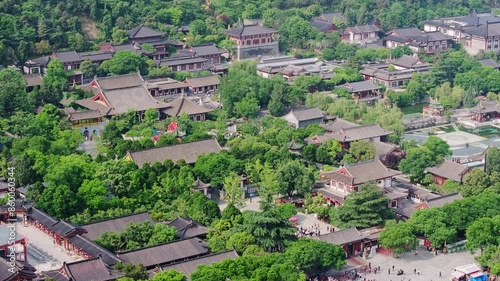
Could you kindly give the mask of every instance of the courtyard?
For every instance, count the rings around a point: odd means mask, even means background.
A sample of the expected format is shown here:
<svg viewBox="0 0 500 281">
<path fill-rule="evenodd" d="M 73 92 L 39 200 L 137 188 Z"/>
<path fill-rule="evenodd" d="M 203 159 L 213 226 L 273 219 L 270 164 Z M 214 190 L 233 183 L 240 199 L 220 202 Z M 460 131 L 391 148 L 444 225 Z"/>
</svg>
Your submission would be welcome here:
<svg viewBox="0 0 500 281">
<path fill-rule="evenodd" d="M 81 259 L 80 257 L 69 255 L 61 246 L 55 245 L 50 237 L 36 228 L 30 225 L 24 225 L 20 221 L 16 223 L 16 231 L 19 236 L 26 238 L 27 242 L 27 259 L 30 264 L 37 269 L 37 272 L 58 269 L 62 266 L 63 262 L 73 262 Z"/>
</svg>

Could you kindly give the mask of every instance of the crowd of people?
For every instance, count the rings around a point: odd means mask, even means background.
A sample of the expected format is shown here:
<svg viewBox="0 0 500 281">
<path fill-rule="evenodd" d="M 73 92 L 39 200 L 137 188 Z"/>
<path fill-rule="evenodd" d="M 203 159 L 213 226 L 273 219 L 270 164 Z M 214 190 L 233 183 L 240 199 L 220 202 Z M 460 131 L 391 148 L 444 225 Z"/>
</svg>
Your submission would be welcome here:
<svg viewBox="0 0 500 281">
<path fill-rule="evenodd" d="M 306 237 L 321 236 L 320 225 L 315 223 L 311 227 L 307 228 L 300 227 L 296 233 L 297 238 Z"/>
</svg>

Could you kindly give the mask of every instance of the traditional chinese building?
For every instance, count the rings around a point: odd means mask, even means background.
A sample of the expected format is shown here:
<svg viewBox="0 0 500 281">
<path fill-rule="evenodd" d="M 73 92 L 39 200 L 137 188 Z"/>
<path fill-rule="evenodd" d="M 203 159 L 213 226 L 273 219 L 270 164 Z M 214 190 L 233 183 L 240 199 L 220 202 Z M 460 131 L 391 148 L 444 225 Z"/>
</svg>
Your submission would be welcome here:
<svg viewBox="0 0 500 281">
<path fill-rule="evenodd" d="M 220 80 L 217 75 L 210 75 L 212 76 L 196 77 L 188 78 L 184 81 L 188 86 L 190 91 L 194 94 L 200 94 L 211 93 L 218 89 L 220 85 Z"/>
<path fill-rule="evenodd" d="M 170 41 L 164 38 L 166 34 L 165 32 L 161 32 L 145 26 L 142 24 L 128 31 L 128 38 L 132 44 L 139 44 L 139 46 L 145 44 L 151 44 L 154 48 L 153 59 L 160 59 L 165 58 L 168 54 L 168 48 Z"/>
<path fill-rule="evenodd" d="M 196 46 L 191 47 L 190 50 L 199 56 L 199 57 L 207 59 L 207 64 L 216 65 L 222 64 L 221 63 L 221 55 L 226 52 L 216 47 L 215 43 L 206 43 L 208 44 L 204 44 Z"/>
<path fill-rule="evenodd" d="M 388 188 L 392 186 L 392 178 L 400 173 L 385 167 L 383 163 L 378 159 L 368 161 L 355 164 L 344 164 L 344 166 L 335 171 L 321 172 L 320 174 L 321 178 L 327 180 L 327 184 L 324 189 L 319 189 L 318 192 L 322 194 L 332 203 L 336 205 L 341 205 L 346 197 L 352 192 L 357 192 L 360 185 L 368 183 L 373 183 L 382 188 Z"/>
<path fill-rule="evenodd" d="M 305 140 L 308 143 L 313 143 L 319 145 L 323 143 L 328 140 L 337 140 L 344 149 L 349 149 L 351 142 L 363 140 L 373 142 L 387 142 L 387 136 L 394 133 L 381 128 L 379 124 L 374 124 L 370 125 L 359 125 L 355 126 L 343 127 L 334 132 L 327 133 L 313 136 Z"/>
<path fill-rule="evenodd" d="M 36 273 L 36 268 L 35 268 L 26 262 L 22 262 L 16 261 L 13 267 L 9 260 L 4 258 L 0 258 L 0 280 L 7 281 L 25 281 L 38 280 L 38 276 Z"/>
<path fill-rule="evenodd" d="M 96 111 L 103 116 L 111 116 L 128 112 L 130 110 L 134 110 L 141 121 L 144 116 L 145 111 L 150 108 L 158 110 L 161 118 L 162 116 L 161 110 L 169 107 L 168 104 L 155 100 L 151 95 L 147 87 L 145 82 L 138 73 L 124 75 L 95 78 L 92 82 L 84 87 L 85 90 L 91 91 L 95 94 L 92 98 L 77 100 L 76 104 L 86 108 L 90 111 Z M 95 118 L 95 116 L 90 117 Z"/>
<path fill-rule="evenodd" d="M 370 25 L 351 26 L 347 28 L 341 32 L 341 37 L 342 41 L 355 44 L 366 43 L 371 43 L 377 41 L 379 37 L 380 28 L 373 24 L 368 24 Z"/>
<path fill-rule="evenodd" d="M 318 124 L 324 122 L 324 114 L 317 108 L 310 108 L 308 109 L 291 110 L 288 114 L 281 117 L 285 120 L 292 126 L 295 128 L 302 128 L 314 123 Z"/>
<path fill-rule="evenodd" d="M 348 91 L 356 102 L 362 102 L 370 104 L 379 99 L 381 94 L 379 90 L 380 90 L 380 86 L 375 85 L 372 81 L 363 81 L 361 82 L 355 82 L 347 83 L 343 85 L 334 87 L 340 89 L 344 89 Z"/>
<path fill-rule="evenodd" d="M 208 233 L 208 228 L 198 222 L 188 218 L 177 217 L 176 219 L 167 223 L 168 226 L 173 227 L 177 230 L 177 235 L 179 239 L 185 239 L 195 237 L 202 238 L 202 239 L 206 238 L 206 234 Z"/>
<path fill-rule="evenodd" d="M 232 56 L 238 60 L 246 59 L 261 56 L 270 56 L 279 54 L 278 42 L 276 36 L 278 30 L 267 28 L 257 25 L 244 25 L 244 24 L 226 31 L 225 32 L 236 45 L 236 53 Z"/>
<path fill-rule="evenodd" d="M 88 281 L 92 280 L 107 281 L 113 281 L 125 276 L 125 275 L 118 271 L 113 269 L 104 262 L 101 257 L 97 257 L 75 262 L 68 263 L 64 262 L 62 267 L 57 270 L 42 272 L 45 277 L 60 281 Z"/>
<path fill-rule="evenodd" d="M 451 179 L 459 183 L 462 183 L 464 177 L 470 170 L 468 166 L 456 162 L 445 160 L 438 165 L 434 167 L 426 168 L 425 172 L 433 175 L 435 180 L 438 185 L 442 186 L 447 179 Z"/>
<path fill-rule="evenodd" d="M 474 108 L 470 109 L 471 115 L 471 119 L 474 121 L 478 122 L 482 122 L 491 120 L 496 119 L 500 117 L 500 104 L 496 101 L 480 101 L 480 103 Z"/>
</svg>

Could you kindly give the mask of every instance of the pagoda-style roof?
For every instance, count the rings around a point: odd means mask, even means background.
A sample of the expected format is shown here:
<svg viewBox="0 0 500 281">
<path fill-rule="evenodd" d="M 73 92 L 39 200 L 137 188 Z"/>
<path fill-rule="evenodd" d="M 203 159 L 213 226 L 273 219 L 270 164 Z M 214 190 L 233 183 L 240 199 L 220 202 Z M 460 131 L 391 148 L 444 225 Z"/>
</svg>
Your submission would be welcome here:
<svg viewBox="0 0 500 281">
<path fill-rule="evenodd" d="M 295 140 L 295 138 L 293 138 L 292 141 L 287 144 L 287 148 L 290 150 L 295 151 L 300 150 L 303 146 L 303 144 L 297 143 Z"/>
<path fill-rule="evenodd" d="M 194 182 L 194 189 L 200 190 L 204 190 L 202 189 L 207 188 L 211 186 L 209 183 L 205 183 L 200 180 L 200 178 L 196 178 L 198 179 Z"/>
</svg>

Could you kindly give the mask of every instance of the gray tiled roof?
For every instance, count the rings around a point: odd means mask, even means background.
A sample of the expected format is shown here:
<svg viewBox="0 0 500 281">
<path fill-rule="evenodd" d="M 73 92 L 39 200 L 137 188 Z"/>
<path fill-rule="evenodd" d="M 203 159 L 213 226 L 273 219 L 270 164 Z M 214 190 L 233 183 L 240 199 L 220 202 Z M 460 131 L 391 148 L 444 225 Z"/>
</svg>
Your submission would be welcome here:
<svg viewBox="0 0 500 281">
<path fill-rule="evenodd" d="M 101 257 L 104 262 L 110 266 L 123 261 L 110 252 L 98 245 L 94 242 L 80 235 L 77 235 L 69 239 L 72 244 L 83 250 L 87 253 L 93 257 Z"/>
<path fill-rule="evenodd" d="M 186 81 L 190 86 L 194 88 L 201 87 L 217 85 L 220 85 L 220 81 L 217 75 L 212 75 L 210 76 L 187 78 Z"/>
<path fill-rule="evenodd" d="M 375 148 L 376 154 L 380 156 L 386 155 L 396 149 L 397 149 L 398 146 L 394 144 L 378 141 L 374 141 L 372 142 Z"/>
<path fill-rule="evenodd" d="M 36 272 L 36 268 L 35 268 L 28 263 L 24 262 L 16 261 L 15 264 L 15 269 L 14 267 L 15 272 L 12 272 L 12 266 L 10 262 L 5 257 L 0 257 L 0 280 L 8 281 L 15 280 L 20 280 L 16 278 L 25 277 L 21 280 L 35 280 L 38 276 L 35 272 Z"/>
<path fill-rule="evenodd" d="M 228 251 L 201 257 L 193 259 L 186 261 L 180 262 L 165 266 L 161 267 L 161 271 L 176 270 L 183 273 L 189 279 L 191 274 L 196 270 L 198 266 L 203 265 L 209 265 L 220 262 L 227 259 L 234 259 L 240 256 L 233 250 L 230 251 Z"/>
<path fill-rule="evenodd" d="M 413 67 L 420 62 L 420 58 L 415 56 L 405 55 L 402 56 L 396 60 L 391 62 L 394 65 L 401 66 L 407 68 L 411 68 Z"/>
<path fill-rule="evenodd" d="M 378 159 L 373 159 L 375 160 L 371 160 L 350 165 L 348 164 L 336 171 L 328 172 L 322 172 L 321 175 L 338 181 L 350 185 L 357 185 L 395 176 L 396 175 L 400 174 L 398 171 L 392 170 L 384 166 Z M 339 173 L 339 171 L 345 169 L 349 175 Z"/>
<path fill-rule="evenodd" d="M 90 110 L 88 111 L 75 111 L 68 114 L 69 120 L 72 121 L 84 120 L 93 118 L 97 118 L 102 117 L 106 115 L 106 112 L 102 112 L 94 110 Z"/>
<path fill-rule="evenodd" d="M 58 52 L 54 53 L 55 57 L 59 59 L 60 61 L 64 63 L 67 62 L 75 62 L 82 61 L 81 57 L 79 55 L 76 51 L 72 51 Z"/>
<path fill-rule="evenodd" d="M 39 86 L 42 84 L 42 78 L 41 74 L 37 73 L 39 74 L 24 74 L 23 76 L 26 82 L 26 86 L 28 87 Z"/>
<path fill-rule="evenodd" d="M 153 220 L 150 215 L 146 212 L 142 213 L 129 215 L 97 222 L 82 225 L 80 226 L 88 232 L 82 235 L 91 240 L 96 240 L 100 237 L 103 232 L 107 231 L 120 233 L 131 223 L 141 223 L 146 221 L 153 222 Z"/>
<path fill-rule="evenodd" d="M 119 253 L 118 256 L 126 262 L 136 264 L 142 263 L 146 268 L 158 265 L 162 265 L 197 257 L 208 254 L 209 252 L 208 248 L 205 242 L 197 238 L 190 238 L 188 239 L 171 242 L 159 245 L 131 251 Z"/>
<path fill-rule="evenodd" d="M 158 64 L 159 67 L 164 66 L 169 66 L 169 67 L 187 64 L 200 63 L 208 62 L 207 61 L 207 59 L 200 57 L 178 57 L 180 58 L 175 58 L 160 60 Z"/>
<path fill-rule="evenodd" d="M 452 161 L 446 160 L 443 161 L 443 162 L 436 166 L 425 169 L 425 171 L 434 175 L 436 175 L 443 178 L 450 179 L 451 179 L 457 182 L 462 182 L 463 177 L 468 171 L 468 167 L 465 165 L 460 164 Z"/>
<path fill-rule="evenodd" d="M 481 37 L 485 37 L 500 36 L 500 22 L 495 22 L 497 23 L 487 23 L 483 25 L 476 28 L 467 30 L 466 32 L 467 34 Z"/>
<path fill-rule="evenodd" d="M 176 219 L 166 224 L 169 226 L 174 227 L 175 227 L 177 231 L 179 239 L 184 239 L 194 237 L 206 235 L 208 232 L 208 228 L 197 222 L 190 219 L 178 217 Z"/>
<path fill-rule="evenodd" d="M 291 114 L 295 116 L 298 121 L 304 121 L 322 118 L 324 117 L 323 113 L 317 108 L 307 108 L 309 109 L 291 110 L 289 114 Z"/>
<path fill-rule="evenodd" d="M 52 226 L 51 229 L 56 233 L 62 237 L 64 237 L 72 232 L 78 230 L 83 231 L 85 230 L 78 225 L 64 221 L 65 220 L 60 220 L 60 221 Z"/>
<path fill-rule="evenodd" d="M 408 38 L 421 35 L 424 32 L 415 27 L 408 27 L 406 28 L 399 28 L 389 31 L 388 34 L 391 34 L 398 37 L 404 38 Z"/>
<path fill-rule="evenodd" d="M 70 263 L 64 263 L 63 268 L 68 276 L 61 273 L 60 270 L 56 270 L 47 272 L 46 271 L 44 275 L 57 280 L 86 281 L 108 281 L 115 280 L 124 276 L 125 275 L 109 267 L 105 264 L 101 258 L 97 257 L 89 259 Z"/>
<path fill-rule="evenodd" d="M 216 43 L 208 43 L 210 44 L 205 44 L 197 46 L 192 47 L 192 50 L 197 54 L 200 56 L 212 55 L 216 54 L 220 54 L 224 53 L 224 51 L 217 48 L 218 47 L 214 44 Z"/>
<path fill-rule="evenodd" d="M 448 40 L 454 40 L 454 37 L 442 33 L 438 31 L 433 31 L 435 32 L 425 32 L 418 36 L 413 37 L 411 38 L 417 42 L 430 42 Z"/>
<path fill-rule="evenodd" d="M 146 163 L 152 164 L 158 162 L 163 163 L 165 160 L 170 159 L 175 163 L 182 159 L 186 161 L 186 163 L 191 164 L 195 163 L 197 159 L 200 155 L 218 152 L 222 149 L 215 138 L 205 140 L 162 147 L 154 148 L 131 152 L 129 154 L 133 161 L 140 167 L 141 167 Z"/>
<path fill-rule="evenodd" d="M 138 26 L 132 29 L 127 32 L 128 34 L 129 39 L 138 39 L 152 37 L 159 37 L 165 35 L 165 33 L 153 29 L 145 26 L 141 24 L 141 25 Z"/>
<path fill-rule="evenodd" d="M 336 117 L 335 120 L 332 121 L 326 124 L 320 124 L 320 126 L 330 132 L 335 132 L 340 130 L 344 128 L 359 127 L 360 125 L 346 120 L 338 117 Z"/>
<path fill-rule="evenodd" d="M 347 128 L 342 129 L 329 135 L 334 138 L 342 142 L 349 142 L 359 140 L 363 140 L 370 139 L 382 136 L 386 136 L 392 134 L 393 132 L 385 130 L 386 129 L 381 128 L 379 124 L 373 124 L 371 125 L 366 125 Z"/>
<path fill-rule="evenodd" d="M 44 226 L 50 229 L 51 227 L 57 223 L 59 221 L 55 219 L 46 213 L 34 207 L 31 207 L 28 213 L 28 216 L 42 224 Z"/>
<path fill-rule="evenodd" d="M 261 34 L 277 33 L 277 30 L 263 27 L 258 25 L 241 25 L 237 27 L 229 30 L 224 31 L 226 34 L 236 36 L 249 36 Z"/>
<path fill-rule="evenodd" d="M 379 29 L 376 25 L 371 24 L 369 25 L 351 26 L 346 29 L 347 30 L 351 31 L 351 32 L 356 34 L 365 33 L 376 32 L 380 31 L 380 27 Z"/>
<path fill-rule="evenodd" d="M 330 13 L 324 13 L 319 16 L 319 18 L 323 19 L 332 23 L 333 23 L 336 21 L 338 21 L 340 23 L 348 23 L 343 15 L 337 12 L 332 12 Z"/>
<path fill-rule="evenodd" d="M 112 58 L 114 54 L 114 52 L 108 51 L 99 51 L 95 52 L 85 52 L 79 53 L 80 56 L 82 60 L 89 60 L 93 62 L 107 60 Z"/>
<path fill-rule="evenodd" d="M 182 96 L 171 102 L 168 104 L 168 108 L 162 110 L 162 112 L 170 116 L 171 117 L 175 117 L 180 116 L 183 112 L 189 115 L 204 114 L 214 111 L 212 109 L 206 108 L 194 102 L 187 99 L 183 96 Z"/>
<path fill-rule="evenodd" d="M 484 66 L 490 66 L 497 69 L 500 68 L 500 64 L 499 64 L 492 59 L 490 58 L 486 58 L 488 59 L 482 59 L 478 60 L 479 63 Z"/>
<path fill-rule="evenodd" d="M 329 28 L 332 27 L 332 23 L 324 20 L 318 19 L 314 19 L 311 21 L 311 25 L 317 29 L 321 32 L 323 32 Z"/>
<path fill-rule="evenodd" d="M 136 86 L 142 85 L 143 81 L 142 77 L 137 73 L 128 74 L 116 76 L 98 77 L 96 80 L 99 85 L 100 89 L 107 90 L 118 89 Z"/>
<path fill-rule="evenodd" d="M 380 87 L 376 85 L 372 82 L 368 80 L 367 81 L 355 82 L 347 83 L 343 85 L 334 87 L 337 88 L 342 88 L 347 90 L 351 93 L 353 93 L 365 91 L 376 90 L 380 89 Z"/>
<path fill-rule="evenodd" d="M 500 112 L 500 103 L 496 101 L 480 101 L 480 103 L 475 107 L 471 109 L 471 112 L 480 113 L 496 112 Z"/>
<path fill-rule="evenodd" d="M 460 200 L 464 198 L 457 192 L 458 193 L 454 193 L 446 195 L 441 196 L 436 198 L 432 198 L 427 200 L 426 203 L 430 208 L 441 207 L 449 203 L 451 203 L 457 200 Z"/>
<path fill-rule="evenodd" d="M 358 241 L 362 241 L 363 239 L 367 238 L 367 235 L 363 235 L 359 233 L 357 229 L 354 227 L 346 229 L 340 230 L 322 235 L 316 238 L 318 239 L 325 242 L 326 242 L 337 245 L 343 245 L 356 242 Z"/>
</svg>

